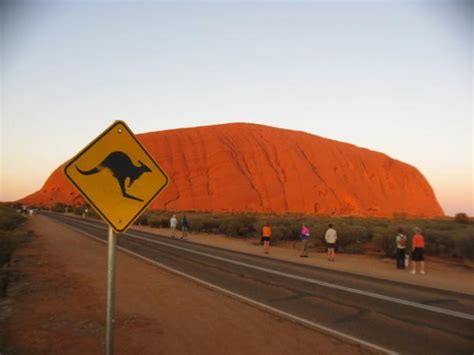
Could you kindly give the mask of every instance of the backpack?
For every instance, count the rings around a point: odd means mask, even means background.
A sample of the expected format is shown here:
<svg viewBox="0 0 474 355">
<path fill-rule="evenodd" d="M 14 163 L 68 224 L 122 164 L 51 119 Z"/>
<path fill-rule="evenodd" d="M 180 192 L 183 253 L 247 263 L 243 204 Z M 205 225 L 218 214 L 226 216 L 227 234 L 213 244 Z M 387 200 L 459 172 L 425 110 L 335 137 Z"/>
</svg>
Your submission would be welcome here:
<svg viewBox="0 0 474 355">
<path fill-rule="evenodd" d="M 402 236 L 400 236 L 400 238 L 399 242 L 400 246 L 405 246 L 407 245 L 407 241 L 406 237 Z"/>
</svg>

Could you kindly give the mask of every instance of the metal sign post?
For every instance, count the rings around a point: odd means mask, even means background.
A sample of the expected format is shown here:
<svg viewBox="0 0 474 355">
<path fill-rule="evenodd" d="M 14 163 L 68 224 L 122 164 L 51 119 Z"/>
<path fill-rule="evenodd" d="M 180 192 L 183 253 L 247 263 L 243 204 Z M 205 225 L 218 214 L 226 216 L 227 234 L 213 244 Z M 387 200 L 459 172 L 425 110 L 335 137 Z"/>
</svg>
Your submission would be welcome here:
<svg viewBox="0 0 474 355">
<path fill-rule="evenodd" d="M 106 355 L 113 355 L 114 335 L 115 311 L 115 256 L 116 236 L 112 228 L 109 225 L 108 234 L 108 253 L 107 276 L 107 302 L 106 325 Z"/>
<path fill-rule="evenodd" d="M 109 226 L 108 233 L 107 299 L 106 324 L 106 343 L 105 350 L 107 355 L 112 355 L 114 346 L 115 300 L 115 254 L 117 233 L 124 233 L 152 202 L 167 185 L 169 180 L 165 173 L 141 144 L 137 138 L 123 121 L 116 121 L 112 125 L 65 164 L 63 171 L 68 180 L 78 189 L 82 196 L 89 204 Z M 87 216 L 87 208 L 83 216 Z"/>
</svg>

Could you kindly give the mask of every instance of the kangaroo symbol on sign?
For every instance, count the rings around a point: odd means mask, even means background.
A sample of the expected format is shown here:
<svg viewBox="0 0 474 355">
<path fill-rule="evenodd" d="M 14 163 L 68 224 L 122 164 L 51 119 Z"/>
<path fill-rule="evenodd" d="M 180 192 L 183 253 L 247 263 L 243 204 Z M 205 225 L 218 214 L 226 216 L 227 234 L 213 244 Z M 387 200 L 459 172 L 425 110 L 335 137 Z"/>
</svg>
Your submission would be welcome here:
<svg viewBox="0 0 474 355">
<path fill-rule="evenodd" d="M 126 179 L 129 178 L 128 188 L 129 186 L 130 188 L 134 181 L 140 178 L 143 173 L 151 172 L 150 168 L 140 161 L 137 161 L 141 164 L 139 166 L 135 166 L 127 154 L 120 151 L 116 151 L 111 153 L 96 167 L 86 171 L 82 170 L 76 165 L 78 172 L 84 175 L 92 175 L 97 173 L 106 168 L 110 170 L 117 181 L 120 187 L 123 196 L 127 198 L 139 201 L 143 201 L 143 200 L 127 193 L 125 186 Z"/>
</svg>

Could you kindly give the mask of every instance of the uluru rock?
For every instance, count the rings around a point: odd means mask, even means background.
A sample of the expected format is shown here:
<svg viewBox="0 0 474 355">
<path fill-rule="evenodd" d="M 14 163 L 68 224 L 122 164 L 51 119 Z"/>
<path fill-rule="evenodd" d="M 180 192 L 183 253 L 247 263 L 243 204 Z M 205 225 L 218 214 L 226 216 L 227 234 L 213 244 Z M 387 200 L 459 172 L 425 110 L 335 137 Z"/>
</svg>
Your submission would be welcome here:
<svg viewBox="0 0 474 355">
<path fill-rule="evenodd" d="M 389 217 L 399 214 L 422 217 L 435 217 L 444 215 L 431 187 L 422 174 L 415 168 L 381 153 L 302 132 L 246 123 L 228 124 L 145 133 L 136 136 L 171 179 L 169 185 L 151 205 L 151 209 L 182 211 L 232 211 L 313 213 L 324 215 L 347 215 Z M 60 166 L 53 173 L 39 191 L 21 200 L 23 203 L 48 206 L 60 202 L 70 205 L 82 204 L 83 200 L 74 187 L 67 181 Z"/>
</svg>

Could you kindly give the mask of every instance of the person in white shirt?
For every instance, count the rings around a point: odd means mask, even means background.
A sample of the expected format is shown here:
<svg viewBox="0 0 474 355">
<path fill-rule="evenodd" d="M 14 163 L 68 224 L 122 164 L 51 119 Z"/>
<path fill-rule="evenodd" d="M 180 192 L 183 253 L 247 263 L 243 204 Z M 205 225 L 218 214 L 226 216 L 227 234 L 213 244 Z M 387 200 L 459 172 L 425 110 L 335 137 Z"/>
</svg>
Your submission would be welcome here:
<svg viewBox="0 0 474 355">
<path fill-rule="evenodd" d="M 177 222 L 176 215 L 173 215 L 171 219 L 170 219 L 171 237 L 172 238 L 176 238 L 176 232 Z"/>
<path fill-rule="evenodd" d="M 329 229 L 326 231 L 325 236 L 325 240 L 327 244 L 327 248 L 328 260 L 331 261 L 335 261 L 335 244 L 337 240 L 337 233 L 332 224 L 328 224 Z"/>
</svg>

